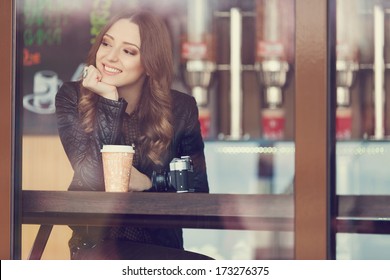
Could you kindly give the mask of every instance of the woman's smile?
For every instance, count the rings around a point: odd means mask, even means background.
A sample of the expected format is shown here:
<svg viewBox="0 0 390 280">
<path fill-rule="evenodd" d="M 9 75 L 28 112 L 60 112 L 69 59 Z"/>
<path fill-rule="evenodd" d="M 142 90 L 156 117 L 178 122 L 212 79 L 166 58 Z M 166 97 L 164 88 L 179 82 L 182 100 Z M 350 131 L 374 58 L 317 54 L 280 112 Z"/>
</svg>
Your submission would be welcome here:
<svg viewBox="0 0 390 280">
<path fill-rule="evenodd" d="M 114 75 L 118 74 L 122 72 L 121 70 L 107 65 L 105 64 L 103 64 L 103 68 L 105 73 L 109 75 Z"/>
</svg>

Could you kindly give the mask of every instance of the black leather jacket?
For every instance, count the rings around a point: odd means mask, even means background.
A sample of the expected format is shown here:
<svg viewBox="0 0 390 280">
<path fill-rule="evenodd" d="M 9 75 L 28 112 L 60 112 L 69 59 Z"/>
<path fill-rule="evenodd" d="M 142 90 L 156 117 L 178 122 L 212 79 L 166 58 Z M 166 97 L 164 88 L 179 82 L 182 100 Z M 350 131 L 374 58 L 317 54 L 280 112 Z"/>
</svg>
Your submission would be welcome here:
<svg viewBox="0 0 390 280">
<path fill-rule="evenodd" d="M 126 100 L 113 101 L 99 96 L 96 115 L 97 122 L 92 134 L 86 134 L 80 124 L 78 108 L 79 90 L 80 86 L 78 82 L 63 83 L 56 96 L 56 112 L 59 135 L 64 149 L 74 171 L 74 176 L 68 190 L 89 191 L 104 191 L 104 183 L 102 163 L 100 150 L 103 144 L 123 144 L 122 124 L 127 104 Z M 171 147 L 163 157 L 163 169 L 168 170 L 170 161 L 174 158 L 187 155 L 192 157 L 194 168 L 194 187 L 196 192 L 209 192 L 204 153 L 204 144 L 201 136 L 198 118 L 198 110 L 194 98 L 186 94 L 172 90 L 174 136 Z M 160 245 L 177 248 L 183 248 L 182 229 L 154 229 L 153 233 L 157 239 L 156 243 Z M 154 165 L 149 159 L 141 159 L 135 167 L 141 172 L 151 177 L 153 171 L 161 172 L 161 167 Z M 77 240 L 90 238 L 91 228 L 72 228 L 78 235 Z M 85 242 L 87 240 L 75 242 Z"/>
</svg>

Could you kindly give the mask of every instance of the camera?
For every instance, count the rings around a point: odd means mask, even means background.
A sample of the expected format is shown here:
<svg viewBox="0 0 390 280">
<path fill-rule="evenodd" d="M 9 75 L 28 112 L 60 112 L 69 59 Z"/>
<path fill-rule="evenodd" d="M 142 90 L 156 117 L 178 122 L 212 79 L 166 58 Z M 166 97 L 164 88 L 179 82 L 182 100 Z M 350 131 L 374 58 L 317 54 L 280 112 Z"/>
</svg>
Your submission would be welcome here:
<svg viewBox="0 0 390 280">
<path fill-rule="evenodd" d="M 188 156 L 183 156 L 180 158 L 175 158 L 170 162 L 169 167 L 170 171 L 165 171 L 159 172 L 153 171 L 152 178 L 152 186 L 156 191 L 163 192 L 194 192 L 193 183 L 193 164 L 191 158 Z"/>
</svg>

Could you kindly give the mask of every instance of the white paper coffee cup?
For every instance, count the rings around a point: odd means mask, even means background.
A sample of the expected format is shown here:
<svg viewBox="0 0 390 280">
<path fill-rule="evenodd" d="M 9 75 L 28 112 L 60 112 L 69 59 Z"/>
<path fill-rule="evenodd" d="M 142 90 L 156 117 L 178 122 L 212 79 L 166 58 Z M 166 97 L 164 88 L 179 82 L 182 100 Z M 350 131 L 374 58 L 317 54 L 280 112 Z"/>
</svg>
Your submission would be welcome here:
<svg viewBox="0 0 390 280">
<path fill-rule="evenodd" d="M 129 185 L 130 181 L 132 164 L 135 150 L 132 146 L 118 145 L 104 145 L 102 149 L 101 149 L 103 165 L 105 188 L 106 192 L 129 192 Z"/>
</svg>

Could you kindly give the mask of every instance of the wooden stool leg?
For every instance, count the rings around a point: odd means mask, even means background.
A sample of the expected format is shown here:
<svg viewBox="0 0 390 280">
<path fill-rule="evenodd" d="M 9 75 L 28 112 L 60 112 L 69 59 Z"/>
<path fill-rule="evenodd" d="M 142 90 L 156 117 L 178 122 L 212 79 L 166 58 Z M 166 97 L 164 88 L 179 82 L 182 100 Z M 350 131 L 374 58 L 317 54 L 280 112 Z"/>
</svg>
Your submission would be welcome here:
<svg viewBox="0 0 390 280">
<path fill-rule="evenodd" d="M 50 235 L 53 227 L 53 225 L 41 225 L 38 232 L 36 237 L 31 251 L 28 259 L 31 260 L 40 260 L 42 256 L 43 252 L 45 248 Z"/>
</svg>

